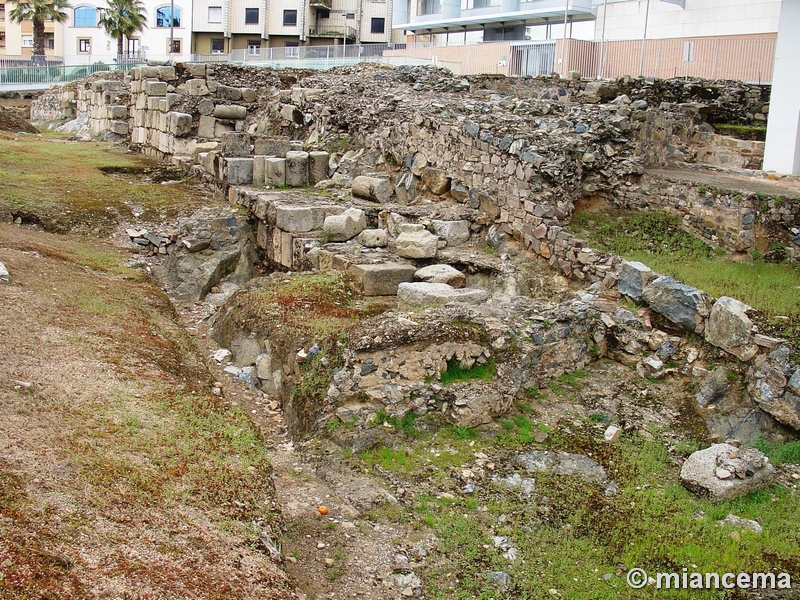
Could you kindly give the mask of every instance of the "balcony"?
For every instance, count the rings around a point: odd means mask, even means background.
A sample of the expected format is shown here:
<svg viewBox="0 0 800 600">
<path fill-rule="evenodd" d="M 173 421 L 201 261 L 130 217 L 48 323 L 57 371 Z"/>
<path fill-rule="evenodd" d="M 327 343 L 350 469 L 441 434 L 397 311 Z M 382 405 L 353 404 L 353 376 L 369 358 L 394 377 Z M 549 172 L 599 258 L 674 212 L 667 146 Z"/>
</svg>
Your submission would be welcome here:
<svg viewBox="0 0 800 600">
<path fill-rule="evenodd" d="M 330 11 L 332 7 L 332 0 L 309 0 L 310 4 L 310 8 Z"/>
<path fill-rule="evenodd" d="M 321 25 L 321 26 L 309 28 L 309 37 L 336 39 L 346 39 L 348 42 L 355 41 L 357 37 L 357 32 L 354 27 L 337 25 Z"/>
</svg>

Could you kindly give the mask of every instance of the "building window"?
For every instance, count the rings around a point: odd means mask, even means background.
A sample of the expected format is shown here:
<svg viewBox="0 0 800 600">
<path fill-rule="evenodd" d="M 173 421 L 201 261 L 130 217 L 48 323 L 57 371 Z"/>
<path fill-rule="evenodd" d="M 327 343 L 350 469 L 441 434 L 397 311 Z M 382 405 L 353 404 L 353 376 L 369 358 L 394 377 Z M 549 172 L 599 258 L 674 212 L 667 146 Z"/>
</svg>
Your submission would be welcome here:
<svg viewBox="0 0 800 600">
<path fill-rule="evenodd" d="M 346 13 L 345 18 L 348 20 L 354 20 L 355 18 L 355 13 Z"/>
<path fill-rule="evenodd" d="M 22 47 L 28 47 L 32 48 L 33 46 L 33 36 L 23 35 L 22 38 L 21 43 L 22 41 Z"/>
<path fill-rule="evenodd" d="M 440 0 L 418 0 L 417 15 L 441 14 L 441 4 Z"/>
<path fill-rule="evenodd" d="M 210 46 L 211 52 L 213 54 L 220 54 L 224 53 L 224 42 L 225 42 L 224 38 L 212 38 Z"/>
<path fill-rule="evenodd" d="M 45 48 L 49 50 L 54 50 L 55 48 L 55 39 L 54 34 L 49 34 L 45 39 Z"/>
<path fill-rule="evenodd" d="M 259 24 L 259 8 L 245 8 L 245 24 Z"/>
<path fill-rule="evenodd" d="M 74 8 L 74 27 L 96 27 L 97 23 L 97 13 L 96 8 L 88 6 Z"/>
<path fill-rule="evenodd" d="M 299 58 L 299 42 L 286 42 L 285 46 L 285 50 L 284 50 L 286 58 Z"/>
<path fill-rule="evenodd" d="M 170 46 L 169 40 L 167 40 L 167 52 L 175 53 L 180 54 L 181 52 L 181 39 L 172 39 L 171 51 Z"/>
<path fill-rule="evenodd" d="M 260 55 L 261 45 L 261 39 L 257 40 L 247 40 L 247 54 L 249 55 L 256 56 Z"/>
<path fill-rule="evenodd" d="M 0 32 L 0 48 L 5 48 L 6 44 L 6 37 L 5 32 L 1 31 Z"/>
<path fill-rule="evenodd" d="M 370 32 L 373 34 L 381 34 L 385 33 L 385 18 L 371 18 L 371 28 Z"/>
<path fill-rule="evenodd" d="M 212 6 L 208 8 L 208 23 L 222 23 L 222 6 Z"/>
<path fill-rule="evenodd" d="M 283 10 L 283 26 L 297 26 L 297 10 Z"/>
<path fill-rule="evenodd" d="M 156 10 L 156 26 L 160 28 L 173 26 L 174 27 L 180 27 L 181 11 L 179 7 L 174 7 L 174 11 L 171 15 L 171 6 L 166 6 Z"/>
<path fill-rule="evenodd" d="M 127 45 L 128 53 L 130 56 L 134 56 L 138 55 L 140 48 L 140 40 L 137 38 L 129 38 Z"/>
<path fill-rule="evenodd" d="M 87 38 L 78 38 L 78 53 L 87 54 L 91 53 L 91 39 Z"/>
</svg>

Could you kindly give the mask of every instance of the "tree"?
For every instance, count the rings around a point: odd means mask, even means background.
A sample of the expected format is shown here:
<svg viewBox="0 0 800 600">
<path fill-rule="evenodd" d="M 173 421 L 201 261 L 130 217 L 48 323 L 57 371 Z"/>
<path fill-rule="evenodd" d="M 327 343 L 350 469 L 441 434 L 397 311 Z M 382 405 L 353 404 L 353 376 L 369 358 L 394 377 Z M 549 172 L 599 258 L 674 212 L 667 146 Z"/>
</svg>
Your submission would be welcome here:
<svg viewBox="0 0 800 600">
<path fill-rule="evenodd" d="M 108 8 L 103 10 L 98 22 L 110 38 L 117 40 L 118 48 L 118 55 L 124 55 L 124 40 L 147 27 L 147 17 L 143 2 L 139 0 L 107 0 Z"/>
<path fill-rule="evenodd" d="M 71 7 L 67 0 L 18 0 L 15 7 L 9 13 L 9 17 L 13 22 L 18 23 L 28 20 L 32 21 L 33 37 L 33 53 L 32 62 L 44 64 L 45 46 L 45 20 L 63 23 L 67 18 L 67 13 L 63 10 Z"/>
</svg>

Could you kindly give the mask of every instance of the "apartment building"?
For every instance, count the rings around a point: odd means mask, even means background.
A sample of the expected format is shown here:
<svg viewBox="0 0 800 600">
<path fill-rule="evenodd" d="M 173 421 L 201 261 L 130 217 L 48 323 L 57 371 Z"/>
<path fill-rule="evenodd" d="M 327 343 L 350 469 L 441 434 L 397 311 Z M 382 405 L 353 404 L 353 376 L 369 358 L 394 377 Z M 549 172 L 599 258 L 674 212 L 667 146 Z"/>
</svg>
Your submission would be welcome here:
<svg viewBox="0 0 800 600">
<path fill-rule="evenodd" d="M 14 2 L 5 2 L 0 0 L 0 55 L 20 57 L 27 57 L 33 54 L 33 29 L 31 20 L 20 23 L 13 22 L 8 15 L 14 6 Z M 45 54 L 51 56 L 60 56 L 56 50 L 60 48 L 62 43 L 62 36 L 61 25 L 50 21 L 45 21 Z"/>
<path fill-rule="evenodd" d="M 196 54 L 220 54 L 242 49 L 251 55 L 259 55 L 262 48 L 285 48 L 285 57 L 297 56 L 299 46 L 316 45 L 333 45 L 363 43 L 386 43 L 392 41 L 391 0 L 269 0 L 194 0 L 194 8 L 192 52 Z M 402 32 L 398 32 L 396 41 L 402 40 Z"/>
</svg>

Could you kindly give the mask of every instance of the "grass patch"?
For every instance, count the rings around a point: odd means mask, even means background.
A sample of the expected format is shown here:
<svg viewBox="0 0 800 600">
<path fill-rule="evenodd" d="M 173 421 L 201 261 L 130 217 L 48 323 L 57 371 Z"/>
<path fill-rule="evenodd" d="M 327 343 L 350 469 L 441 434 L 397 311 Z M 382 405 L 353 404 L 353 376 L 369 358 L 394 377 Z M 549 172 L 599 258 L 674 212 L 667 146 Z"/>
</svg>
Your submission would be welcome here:
<svg viewBox="0 0 800 600">
<path fill-rule="evenodd" d="M 758 261 L 749 263 L 735 262 L 717 255 L 714 249 L 692 235 L 683 231 L 677 218 L 660 213 L 606 210 L 596 213 L 581 213 L 574 218 L 571 227 L 577 234 L 584 236 L 591 245 L 603 251 L 615 253 L 627 259 L 641 261 L 653 269 L 699 288 L 716 297 L 725 295 L 734 297 L 769 315 L 795 315 L 800 313 L 800 305 L 797 300 L 798 266 L 790 264 L 770 264 Z"/>
<path fill-rule="evenodd" d="M 441 374 L 441 383 L 445 385 L 458 382 L 462 382 L 475 380 L 492 381 L 496 373 L 496 365 L 494 361 L 490 360 L 483 364 L 476 363 L 468 369 L 464 369 L 458 360 L 454 359 L 448 362 L 447 370 Z"/>
<path fill-rule="evenodd" d="M 766 137 L 766 127 L 759 125 L 750 125 L 721 123 L 717 123 L 712 125 L 718 134 L 734 137 L 739 139 L 757 141 L 765 141 Z"/>
<path fill-rule="evenodd" d="M 796 440 L 784 443 L 772 444 L 767 441 L 765 437 L 761 436 L 754 442 L 754 447 L 762 452 L 769 457 L 771 463 L 776 466 L 780 466 L 784 464 L 796 464 L 800 465 L 800 441 Z"/>
</svg>

